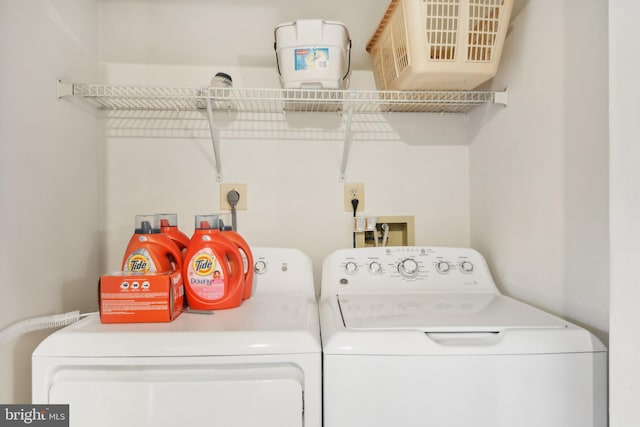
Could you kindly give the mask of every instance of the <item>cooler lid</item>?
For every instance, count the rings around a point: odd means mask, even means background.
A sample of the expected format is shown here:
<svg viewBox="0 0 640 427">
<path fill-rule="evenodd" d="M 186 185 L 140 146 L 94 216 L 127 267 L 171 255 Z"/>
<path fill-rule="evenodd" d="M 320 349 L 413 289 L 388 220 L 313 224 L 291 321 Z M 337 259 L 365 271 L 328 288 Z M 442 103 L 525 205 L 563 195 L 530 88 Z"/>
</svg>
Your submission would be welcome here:
<svg viewBox="0 0 640 427">
<path fill-rule="evenodd" d="M 236 308 L 216 311 L 212 314 L 183 313 L 171 322 L 157 323 L 101 324 L 98 314 L 90 316 L 51 335 L 41 343 L 35 351 L 33 356 L 107 357 L 158 356 L 202 356 L 317 353 L 321 350 L 317 306 L 314 299 L 306 295 L 262 295 L 252 297 Z"/>
<path fill-rule="evenodd" d="M 343 294 L 337 296 L 343 322 L 347 329 L 356 330 L 419 330 L 427 332 L 496 332 L 509 329 L 554 328 L 567 328 L 566 322 L 541 310 L 502 295 L 486 293 L 480 294 L 429 294 Z"/>
</svg>

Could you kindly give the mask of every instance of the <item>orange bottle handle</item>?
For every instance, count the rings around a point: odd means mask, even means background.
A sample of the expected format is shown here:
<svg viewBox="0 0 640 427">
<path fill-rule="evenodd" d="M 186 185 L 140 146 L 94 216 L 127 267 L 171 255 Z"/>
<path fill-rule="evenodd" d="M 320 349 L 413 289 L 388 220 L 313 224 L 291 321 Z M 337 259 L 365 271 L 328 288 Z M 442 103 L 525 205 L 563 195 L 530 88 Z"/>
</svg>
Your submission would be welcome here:
<svg viewBox="0 0 640 427">
<path fill-rule="evenodd" d="M 245 271 L 243 267 L 244 279 L 244 284 L 243 299 L 248 299 L 252 294 L 252 290 L 254 271 L 253 269 L 254 265 L 254 259 L 248 244 L 241 235 L 234 231 L 225 231 L 222 235 L 227 237 L 236 244 L 237 247 L 245 254 L 247 262 L 247 271 Z"/>
<path fill-rule="evenodd" d="M 244 264 L 240 253 L 235 243 L 223 236 L 221 236 L 224 240 L 224 257 L 228 260 L 229 264 L 230 280 L 228 284 L 225 280 L 225 295 L 232 295 L 232 290 L 240 288 L 242 294 L 244 287 Z"/>
<path fill-rule="evenodd" d="M 244 274 L 244 286 L 243 299 L 247 299 L 251 297 L 252 293 L 252 289 L 254 273 L 253 267 L 254 265 L 254 259 L 251 251 L 247 245 L 246 248 L 244 244 L 239 246 L 244 252 L 247 258 L 247 270 Z"/>
<path fill-rule="evenodd" d="M 166 251 L 166 255 L 170 255 L 173 260 L 171 261 L 175 262 L 175 267 L 173 268 L 177 271 L 182 271 L 183 262 L 182 258 L 182 254 L 176 243 L 174 242 L 165 235 L 161 235 L 167 238 L 156 242 L 162 246 Z M 160 240 L 159 238 L 155 240 Z"/>
<path fill-rule="evenodd" d="M 168 236 L 178 247 L 181 251 L 187 248 L 190 241 L 189 237 L 182 232 L 175 226 L 161 226 L 161 232 Z"/>
</svg>

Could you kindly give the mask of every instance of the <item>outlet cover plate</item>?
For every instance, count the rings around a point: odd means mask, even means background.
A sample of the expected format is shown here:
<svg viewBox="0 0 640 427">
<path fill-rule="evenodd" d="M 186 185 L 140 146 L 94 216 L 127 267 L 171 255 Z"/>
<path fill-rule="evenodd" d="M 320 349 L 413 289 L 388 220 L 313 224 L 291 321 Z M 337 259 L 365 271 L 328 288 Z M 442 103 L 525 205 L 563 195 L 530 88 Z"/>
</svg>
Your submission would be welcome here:
<svg viewBox="0 0 640 427">
<path fill-rule="evenodd" d="M 349 212 L 353 212 L 353 207 L 350 201 L 354 198 L 353 193 L 357 194 L 358 203 L 357 212 L 362 212 L 365 208 L 365 192 L 363 183 L 344 183 L 344 207 L 345 211 Z"/>
<path fill-rule="evenodd" d="M 236 210 L 247 210 L 247 184 L 228 184 L 224 183 L 220 185 L 220 210 L 231 210 L 231 206 L 229 204 L 227 200 L 227 195 L 229 191 L 235 190 L 240 194 L 240 198 L 236 206 Z"/>
</svg>

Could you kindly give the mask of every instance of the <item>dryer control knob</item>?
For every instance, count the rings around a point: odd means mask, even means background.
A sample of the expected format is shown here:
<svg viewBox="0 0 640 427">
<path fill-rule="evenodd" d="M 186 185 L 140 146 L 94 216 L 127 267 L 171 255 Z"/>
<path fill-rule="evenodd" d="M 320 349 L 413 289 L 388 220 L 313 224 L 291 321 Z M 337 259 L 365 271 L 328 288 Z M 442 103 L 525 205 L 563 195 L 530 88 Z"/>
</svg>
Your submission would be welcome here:
<svg viewBox="0 0 640 427">
<path fill-rule="evenodd" d="M 436 268 L 439 273 L 444 274 L 448 273 L 450 270 L 450 266 L 448 262 L 444 261 L 438 261 L 440 262 L 436 263 Z"/>
<path fill-rule="evenodd" d="M 408 258 L 401 261 L 398 266 L 398 270 L 403 277 L 412 278 L 418 276 L 419 272 L 419 268 L 418 264 L 413 258 Z"/>
<path fill-rule="evenodd" d="M 357 271 L 358 267 L 356 263 L 352 261 L 350 261 L 346 263 L 344 267 L 346 273 L 349 274 L 355 274 Z"/>
<path fill-rule="evenodd" d="M 461 272 L 468 274 L 472 273 L 474 268 L 474 265 L 469 261 L 464 261 L 460 264 L 460 268 Z"/>
<path fill-rule="evenodd" d="M 267 265 L 265 261 L 260 260 L 256 262 L 255 263 L 254 270 L 257 274 L 261 274 L 265 273 L 267 269 Z"/>
</svg>

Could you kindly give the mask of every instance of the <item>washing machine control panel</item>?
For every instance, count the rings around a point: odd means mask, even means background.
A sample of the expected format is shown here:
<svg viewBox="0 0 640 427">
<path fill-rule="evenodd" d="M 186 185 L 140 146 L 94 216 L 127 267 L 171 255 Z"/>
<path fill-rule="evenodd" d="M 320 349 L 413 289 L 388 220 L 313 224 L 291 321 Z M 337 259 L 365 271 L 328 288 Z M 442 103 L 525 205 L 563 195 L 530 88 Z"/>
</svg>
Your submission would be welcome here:
<svg viewBox="0 0 640 427">
<path fill-rule="evenodd" d="M 467 248 L 429 247 L 387 247 L 385 248 L 367 248 L 342 250 L 335 252 L 326 259 L 323 268 L 323 289 L 326 281 L 336 285 L 339 294 L 341 289 L 346 292 L 399 291 L 422 292 L 497 291 L 484 258 L 477 251 Z"/>
</svg>

